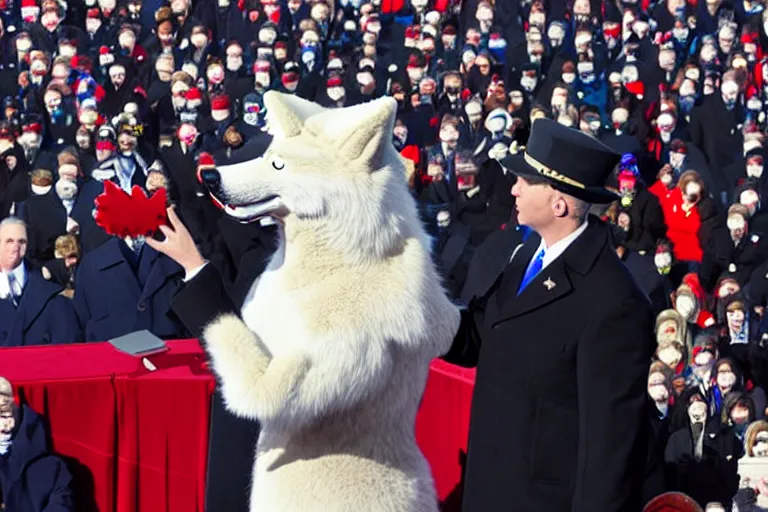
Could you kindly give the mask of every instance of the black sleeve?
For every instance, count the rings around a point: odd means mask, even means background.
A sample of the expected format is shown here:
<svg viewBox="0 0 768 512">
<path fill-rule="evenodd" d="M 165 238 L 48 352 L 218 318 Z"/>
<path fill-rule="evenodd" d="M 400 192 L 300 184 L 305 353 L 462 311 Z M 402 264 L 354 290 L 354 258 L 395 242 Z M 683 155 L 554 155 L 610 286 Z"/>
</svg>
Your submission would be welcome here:
<svg viewBox="0 0 768 512">
<path fill-rule="evenodd" d="M 481 341 L 477 325 L 481 325 L 482 314 L 479 310 L 479 307 L 473 299 L 466 309 L 461 310 L 461 320 L 459 328 L 452 345 L 450 349 L 442 358 L 447 362 L 469 368 L 477 366 Z"/>
<path fill-rule="evenodd" d="M 238 314 L 238 309 L 226 290 L 222 277 L 213 264 L 208 263 L 195 277 L 185 284 L 176 294 L 172 300 L 171 308 L 194 337 L 201 337 L 205 326 L 219 316 L 228 313 Z"/>
</svg>

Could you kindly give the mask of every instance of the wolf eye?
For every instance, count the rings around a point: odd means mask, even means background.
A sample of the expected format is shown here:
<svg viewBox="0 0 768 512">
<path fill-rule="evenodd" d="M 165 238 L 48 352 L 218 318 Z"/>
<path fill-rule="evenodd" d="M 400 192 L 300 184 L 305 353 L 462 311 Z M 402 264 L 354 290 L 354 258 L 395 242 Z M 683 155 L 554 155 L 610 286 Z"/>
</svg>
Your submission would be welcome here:
<svg viewBox="0 0 768 512">
<path fill-rule="evenodd" d="M 285 166 L 285 162 L 279 157 L 273 157 L 271 163 L 274 169 L 278 170 L 282 170 Z"/>
</svg>

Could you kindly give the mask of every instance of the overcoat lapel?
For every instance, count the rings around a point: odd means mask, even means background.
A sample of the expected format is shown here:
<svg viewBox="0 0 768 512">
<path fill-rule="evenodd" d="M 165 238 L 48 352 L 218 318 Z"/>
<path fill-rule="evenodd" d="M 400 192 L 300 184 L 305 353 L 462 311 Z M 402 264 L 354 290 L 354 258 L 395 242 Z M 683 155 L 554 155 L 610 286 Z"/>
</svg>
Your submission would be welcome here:
<svg viewBox="0 0 768 512">
<path fill-rule="evenodd" d="M 498 305 L 499 311 L 499 320 L 509 319 L 530 312 L 553 302 L 569 294 L 573 288 L 562 257 L 560 257 L 545 268 L 531 281 L 517 297 L 517 290 L 527 267 L 527 261 L 519 276 L 515 278 L 516 283 L 514 288 L 507 288 L 508 298 L 503 303 Z"/>
<path fill-rule="evenodd" d="M 540 243 L 540 237 L 533 236 L 529 238 L 515 254 L 512 260 L 504 270 L 499 289 L 496 295 L 498 310 L 502 309 L 503 304 L 512 300 L 516 297 L 521 282 L 529 264 L 534 254 Z"/>
<path fill-rule="evenodd" d="M 574 272 L 585 276 L 607 244 L 608 228 L 596 217 L 590 216 L 588 228 L 554 261 L 545 268 L 530 282 L 518 297 L 517 292 L 528 265 L 540 242 L 538 237 L 529 238 L 507 268 L 496 296 L 496 315 L 492 315 L 491 322 L 493 324 L 528 313 L 567 296 L 574 289 L 569 273 Z"/>
<path fill-rule="evenodd" d="M 45 280 L 33 269 L 26 265 L 28 276 L 28 281 L 24 289 L 19 306 L 17 317 L 14 326 L 14 330 L 18 327 L 20 322 L 21 330 L 25 333 L 31 326 L 34 321 L 42 313 L 43 309 L 50 299 L 61 291 L 61 287 Z"/>
</svg>

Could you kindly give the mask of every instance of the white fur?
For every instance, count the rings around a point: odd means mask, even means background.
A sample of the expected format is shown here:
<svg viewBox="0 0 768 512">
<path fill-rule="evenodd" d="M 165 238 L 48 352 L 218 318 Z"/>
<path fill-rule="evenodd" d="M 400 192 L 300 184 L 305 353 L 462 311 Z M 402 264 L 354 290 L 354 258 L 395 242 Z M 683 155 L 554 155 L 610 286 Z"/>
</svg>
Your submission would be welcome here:
<svg viewBox="0 0 768 512">
<path fill-rule="evenodd" d="M 428 253 L 429 243 L 406 185 L 404 164 L 391 143 L 396 104 L 388 98 L 345 109 L 327 110 L 292 96 L 269 92 L 264 97 L 274 141 L 264 156 L 246 164 L 221 168 L 223 196 L 233 206 L 249 205 L 276 194 L 284 208 L 274 214 L 281 227 L 281 244 L 260 279 L 252 286 L 241 314 L 245 322 L 232 315 L 219 318 L 203 334 L 228 407 L 236 414 L 261 421 L 251 494 L 251 510 L 262 512 L 344 511 L 355 512 L 437 512 L 437 501 L 429 467 L 415 442 L 414 421 L 427 378 L 429 361 L 448 350 L 459 324 L 459 310 L 446 298 Z"/>
</svg>

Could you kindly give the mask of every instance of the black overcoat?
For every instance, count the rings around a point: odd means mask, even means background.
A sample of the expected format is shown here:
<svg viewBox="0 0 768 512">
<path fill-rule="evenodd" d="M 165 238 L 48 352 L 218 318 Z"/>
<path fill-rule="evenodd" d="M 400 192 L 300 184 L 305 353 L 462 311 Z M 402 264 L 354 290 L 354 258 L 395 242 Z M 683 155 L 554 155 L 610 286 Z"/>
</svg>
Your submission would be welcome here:
<svg viewBox="0 0 768 512">
<path fill-rule="evenodd" d="M 640 510 L 648 436 L 646 382 L 653 345 L 653 316 L 649 300 L 639 289 L 609 243 L 609 228 L 595 217 L 590 217 L 588 228 L 517 297 L 516 291 L 541 239 L 533 234 L 521 247 L 486 296 L 474 299 L 463 313 L 461 329 L 446 359 L 456 361 L 479 356 L 472 408 L 463 503 L 463 512 L 524 511 L 612 512 Z M 475 313 L 483 319 L 481 327 L 474 323 Z M 477 333 L 482 331 L 482 344 Z"/>
</svg>

